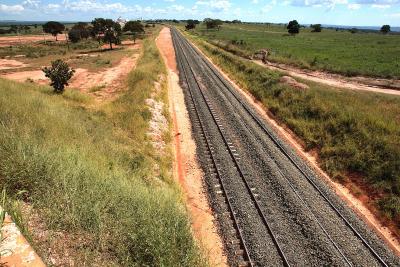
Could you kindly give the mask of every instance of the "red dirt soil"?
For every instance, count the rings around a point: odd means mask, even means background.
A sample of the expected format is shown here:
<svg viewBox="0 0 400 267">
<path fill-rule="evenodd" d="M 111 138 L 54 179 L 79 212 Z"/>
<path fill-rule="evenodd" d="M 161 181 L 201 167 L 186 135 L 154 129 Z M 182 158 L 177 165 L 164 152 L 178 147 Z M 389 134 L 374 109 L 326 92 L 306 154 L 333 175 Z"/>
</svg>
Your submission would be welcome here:
<svg viewBox="0 0 400 267">
<path fill-rule="evenodd" d="M 128 74 L 136 65 L 137 59 L 139 58 L 139 54 L 135 54 L 132 56 L 122 58 L 115 66 L 108 68 L 103 71 L 92 72 L 86 69 L 80 68 L 75 69 L 75 73 L 69 84 L 68 88 L 76 88 L 83 92 L 90 93 L 89 89 L 96 87 L 100 87 L 97 91 L 92 93 L 98 100 L 111 99 L 116 95 L 117 91 L 122 88 Z M 17 71 L 0 75 L 0 77 L 10 79 L 21 82 L 25 82 L 30 80 L 36 83 L 45 85 L 50 83 L 41 70 L 34 70 L 30 71 Z M 123 46 L 127 46 L 127 50 L 133 50 L 141 47 L 141 43 L 134 44 L 128 41 L 123 43 Z M 10 64 L 8 59 L 7 61 L 4 60 L 0 60 L 0 70 L 2 66 L 1 62 L 6 62 L 3 64 Z M 16 64 L 13 59 L 12 63 Z"/>
<path fill-rule="evenodd" d="M 44 41 L 55 41 L 55 37 L 52 36 L 47 34 L 42 34 L 44 35 L 31 35 L 11 36 L 4 36 L 0 37 L 0 47 L 3 47 L 12 46 L 24 44 L 37 42 Z M 65 41 L 66 39 L 65 34 L 59 34 L 57 37 L 58 41 Z"/>
<path fill-rule="evenodd" d="M 164 27 L 156 41 L 157 45 L 161 53 L 168 68 L 168 79 L 169 91 L 170 113 L 172 116 L 174 127 L 175 154 L 174 171 L 175 175 L 183 190 L 187 207 L 191 215 L 192 227 L 195 237 L 200 243 L 204 251 L 207 255 L 212 266 L 227 266 L 227 259 L 224 253 L 222 240 L 218 234 L 214 216 L 208 202 L 204 185 L 204 176 L 196 158 L 196 145 L 192 136 L 190 122 L 184 100 L 183 92 L 179 85 L 179 81 L 174 49 L 169 28 Z"/>
</svg>

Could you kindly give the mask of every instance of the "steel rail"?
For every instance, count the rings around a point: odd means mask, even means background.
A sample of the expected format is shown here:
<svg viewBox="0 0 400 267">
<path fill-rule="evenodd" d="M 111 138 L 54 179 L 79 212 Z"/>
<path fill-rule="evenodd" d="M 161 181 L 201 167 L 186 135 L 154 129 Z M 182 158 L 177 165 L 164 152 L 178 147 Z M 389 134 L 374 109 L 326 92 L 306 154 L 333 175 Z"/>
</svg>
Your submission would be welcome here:
<svg viewBox="0 0 400 267">
<path fill-rule="evenodd" d="M 181 45 L 178 41 L 177 44 L 179 45 L 182 52 L 192 74 L 198 88 L 205 102 L 208 109 L 212 116 L 214 122 L 217 127 L 219 132 L 230 155 L 232 160 L 234 163 L 242 180 L 243 181 L 250 196 L 253 201 L 254 205 L 256 208 L 258 213 L 262 219 L 264 224 L 266 227 L 276 247 L 278 252 L 282 259 L 284 266 L 290 267 L 288 260 L 272 229 L 270 224 L 261 208 L 259 203 L 256 197 L 252 191 L 250 186 L 245 176 L 246 176 L 241 166 L 235 156 L 230 145 L 230 143 L 224 132 L 225 132 L 215 115 L 211 106 L 207 98 L 204 94 L 198 81 L 195 75 L 193 68 L 190 66 L 189 61 L 185 52 Z M 175 38 L 177 40 L 181 37 Z"/>
<path fill-rule="evenodd" d="M 333 239 L 317 217 L 316 216 L 311 209 L 310 205 L 303 199 L 300 194 L 295 188 L 292 182 L 284 175 L 282 171 L 278 167 L 278 172 L 281 176 L 288 184 L 291 189 L 312 217 L 329 240 L 347 264 L 349 266 L 353 266 L 353 265 Z M 199 55 L 199 54 L 185 39 L 185 41 L 192 51 Z M 213 80 L 216 81 L 215 77 L 212 77 Z M 200 58 L 204 61 L 204 60 L 201 56 Z M 207 65 L 207 67 L 211 68 Z M 276 163 L 275 159 L 274 162 Z M 230 102 L 233 104 L 231 101 Z"/>
<path fill-rule="evenodd" d="M 299 171 L 316 190 L 335 212 L 345 223 L 352 231 L 362 242 L 369 250 L 372 254 L 383 266 L 387 267 L 387 264 L 371 246 L 365 239 L 344 216 L 336 207 L 332 202 L 327 196 L 310 177 L 298 164 L 271 132 L 270 130 L 266 128 L 258 117 L 246 105 L 232 90 L 223 78 L 222 79 L 213 66 L 202 57 L 204 56 L 200 56 L 202 59 L 224 85 L 228 90 L 234 97 L 250 115 L 256 122 L 275 144 L 279 149 Z M 195 52 L 200 55 L 198 51 Z"/>
<path fill-rule="evenodd" d="M 198 119 L 201 130 L 204 137 L 207 149 L 209 151 L 212 162 L 213 168 L 214 168 L 223 193 L 233 222 L 239 236 L 239 241 L 243 247 L 244 255 L 244 260 L 247 260 L 250 266 L 253 267 L 254 265 L 250 257 L 248 248 L 244 239 L 241 228 L 239 226 L 237 218 L 235 214 L 230 200 L 227 193 L 225 184 L 222 178 L 221 173 L 217 165 L 213 150 L 211 147 L 209 139 L 206 133 L 206 131 L 200 116 L 196 102 L 195 102 L 193 94 L 190 88 L 190 85 L 188 80 L 188 76 L 184 67 L 181 58 L 177 57 L 178 60 L 181 65 L 187 85 L 188 85 L 189 91 L 193 104 L 197 119 Z"/>
</svg>

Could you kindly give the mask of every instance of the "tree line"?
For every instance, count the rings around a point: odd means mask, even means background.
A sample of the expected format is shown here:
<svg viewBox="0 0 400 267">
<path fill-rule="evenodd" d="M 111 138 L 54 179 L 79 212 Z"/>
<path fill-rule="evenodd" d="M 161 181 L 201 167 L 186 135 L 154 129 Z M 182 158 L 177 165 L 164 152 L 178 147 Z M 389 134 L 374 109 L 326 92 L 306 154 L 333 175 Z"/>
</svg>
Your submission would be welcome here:
<svg viewBox="0 0 400 267">
<path fill-rule="evenodd" d="M 122 28 L 119 23 L 112 20 L 113 19 L 96 18 L 91 23 L 83 22 L 79 22 L 73 25 L 71 29 L 66 28 L 64 24 L 54 21 L 50 21 L 42 25 L 43 29 L 43 32 L 50 34 L 55 37 L 57 42 L 57 35 L 66 32 L 68 38 L 71 42 L 76 43 L 84 39 L 92 38 L 97 40 L 99 44 L 102 42 L 110 44 L 110 49 L 113 49 L 113 44 L 120 44 L 121 41 L 120 38 L 123 32 L 129 32 L 132 36 L 135 43 L 137 35 L 144 32 L 144 28 L 143 24 L 139 21 L 128 21 Z"/>
<path fill-rule="evenodd" d="M 219 30 L 222 24 L 225 23 L 241 24 L 242 22 L 239 20 L 228 21 L 224 21 L 217 19 L 206 18 L 203 21 L 207 29 L 215 29 Z M 283 26 L 288 30 L 288 34 L 294 35 L 299 34 L 301 28 L 306 26 L 301 26 L 297 20 L 293 20 Z M 185 26 L 186 30 L 195 29 L 197 24 L 200 24 L 200 21 L 190 19 L 185 21 L 187 26 Z M 311 24 L 310 27 L 312 31 L 317 33 L 322 31 L 323 28 L 321 24 Z M 383 25 L 379 31 L 384 34 L 387 34 L 392 31 L 390 25 Z M 355 33 L 359 30 L 355 28 L 348 30 L 352 33 Z M 181 21 L 175 20 L 173 22 L 179 23 Z M 338 31 L 338 28 L 335 30 Z"/>
</svg>

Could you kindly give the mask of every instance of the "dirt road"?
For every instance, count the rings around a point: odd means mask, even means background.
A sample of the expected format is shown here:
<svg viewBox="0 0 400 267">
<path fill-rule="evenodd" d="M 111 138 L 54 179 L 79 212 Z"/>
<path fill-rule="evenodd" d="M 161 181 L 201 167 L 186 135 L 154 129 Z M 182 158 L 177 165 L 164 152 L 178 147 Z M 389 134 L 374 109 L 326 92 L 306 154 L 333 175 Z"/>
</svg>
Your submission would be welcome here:
<svg viewBox="0 0 400 267">
<path fill-rule="evenodd" d="M 400 80 L 392 80 L 378 79 L 357 77 L 353 78 L 349 78 L 341 76 L 342 75 L 323 73 L 325 72 L 316 71 L 304 70 L 282 64 L 278 64 L 269 62 L 266 64 L 259 60 L 253 60 L 253 62 L 259 65 L 272 70 L 277 70 L 285 73 L 293 77 L 302 79 L 327 85 L 339 88 L 354 90 L 358 90 L 379 93 L 394 95 L 400 95 Z M 378 85 L 368 85 L 373 83 Z M 389 89 L 388 87 L 393 88 L 397 89 Z"/>
</svg>

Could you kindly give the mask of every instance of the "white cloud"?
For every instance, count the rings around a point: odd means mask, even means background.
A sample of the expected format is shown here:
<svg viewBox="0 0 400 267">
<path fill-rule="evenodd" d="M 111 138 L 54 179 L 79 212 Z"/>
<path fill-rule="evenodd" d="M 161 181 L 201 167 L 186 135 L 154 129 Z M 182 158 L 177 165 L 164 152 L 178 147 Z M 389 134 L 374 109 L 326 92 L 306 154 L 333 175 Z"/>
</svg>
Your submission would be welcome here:
<svg viewBox="0 0 400 267">
<path fill-rule="evenodd" d="M 24 9 L 25 8 L 21 5 L 10 5 L 0 4 L 0 12 L 9 13 L 19 13 L 23 11 Z"/>
<path fill-rule="evenodd" d="M 348 9 L 353 10 L 357 10 L 361 8 L 361 5 L 359 4 L 348 4 Z"/>
<path fill-rule="evenodd" d="M 227 0 L 221 0 L 209 1 L 199 0 L 201 1 L 197 1 L 192 9 L 196 9 L 200 6 L 205 6 L 209 8 L 213 12 L 220 12 L 227 11 L 231 6 L 231 2 Z"/>
</svg>

